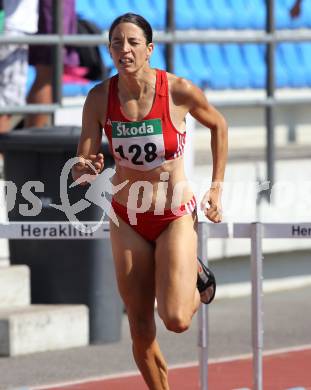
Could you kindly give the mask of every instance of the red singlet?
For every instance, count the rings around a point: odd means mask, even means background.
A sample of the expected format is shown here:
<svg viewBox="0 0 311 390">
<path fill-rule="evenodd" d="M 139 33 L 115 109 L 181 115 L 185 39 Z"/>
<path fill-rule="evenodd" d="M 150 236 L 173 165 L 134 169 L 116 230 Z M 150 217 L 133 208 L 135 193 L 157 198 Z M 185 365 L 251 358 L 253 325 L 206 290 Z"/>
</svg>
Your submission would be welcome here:
<svg viewBox="0 0 311 390">
<path fill-rule="evenodd" d="M 136 170 L 147 171 L 153 169 L 162 165 L 165 161 L 177 158 L 183 155 L 186 137 L 186 133 L 180 133 L 174 126 L 170 117 L 169 108 L 169 96 L 167 75 L 165 71 L 156 69 L 156 84 L 154 101 L 150 111 L 141 121 L 130 121 L 121 113 L 121 106 L 118 95 L 118 75 L 113 76 L 110 80 L 106 121 L 104 128 L 113 155 L 120 165 Z"/>
</svg>

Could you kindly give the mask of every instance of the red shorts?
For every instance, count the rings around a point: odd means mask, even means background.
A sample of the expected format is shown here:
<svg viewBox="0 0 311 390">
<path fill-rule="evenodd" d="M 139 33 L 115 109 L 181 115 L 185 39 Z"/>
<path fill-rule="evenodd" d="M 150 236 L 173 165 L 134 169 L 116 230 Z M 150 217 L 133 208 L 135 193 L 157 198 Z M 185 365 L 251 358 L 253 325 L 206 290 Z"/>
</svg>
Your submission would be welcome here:
<svg viewBox="0 0 311 390">
<path fill-rule="evenodd" d="M 154 211 L 149 211 L 141 213 L 136 213 L 137 223 L 135 224 L 131 224 L 129 219 L 127 207 L 117 202 L 113 198 L 111 204 L 116 214 L 124 221 L 128 224 L 138 233 L 144 238 L 148 241 L 155 241 L 158 237 L 167 227 L 170 223 L 181 216 L 191 214 L 196 208 L 196 201 L 194 195 L 188 202 L 180 206 L 177 210 L 165 209 L 163 215 L 158 215 L 154 214 Z"/>
</svg>

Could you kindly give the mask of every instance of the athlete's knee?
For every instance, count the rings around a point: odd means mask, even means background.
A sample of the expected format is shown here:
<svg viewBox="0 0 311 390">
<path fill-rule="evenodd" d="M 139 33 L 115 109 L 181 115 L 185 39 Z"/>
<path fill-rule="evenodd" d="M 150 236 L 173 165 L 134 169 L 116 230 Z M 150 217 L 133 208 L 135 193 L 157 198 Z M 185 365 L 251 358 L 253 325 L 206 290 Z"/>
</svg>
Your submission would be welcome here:
<svg viewBox="0 0 311 390">
<path fill-rule="evenodd" d="M 163 322 L 167 329 L 173 332 L 177 333 L 181 333 L 189 329 L 191 322 L 191 317 L 186 315 L 179 315 L 178 313 L 175 313 L 171 314 L 167 314 L 162 317 Z"/>
</svg>

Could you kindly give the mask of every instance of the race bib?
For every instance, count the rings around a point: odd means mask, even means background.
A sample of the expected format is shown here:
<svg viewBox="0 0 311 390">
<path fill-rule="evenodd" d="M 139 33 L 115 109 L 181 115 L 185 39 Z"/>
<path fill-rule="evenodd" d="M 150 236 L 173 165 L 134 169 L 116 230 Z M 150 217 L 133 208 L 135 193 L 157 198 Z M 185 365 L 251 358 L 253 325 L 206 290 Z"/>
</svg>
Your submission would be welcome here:
<svg viewBox="0 0 311 390">
<path fill-rule="evenodd" d="M 149 170 L 159 166 L 165 161 L 165 149 L 161 119 L 152 119 L 138 122 L 120 122 L 112 121 L 112 145 L 114 156 L 121 166 L 123 166 L 138 170 Z"/>
</svg>

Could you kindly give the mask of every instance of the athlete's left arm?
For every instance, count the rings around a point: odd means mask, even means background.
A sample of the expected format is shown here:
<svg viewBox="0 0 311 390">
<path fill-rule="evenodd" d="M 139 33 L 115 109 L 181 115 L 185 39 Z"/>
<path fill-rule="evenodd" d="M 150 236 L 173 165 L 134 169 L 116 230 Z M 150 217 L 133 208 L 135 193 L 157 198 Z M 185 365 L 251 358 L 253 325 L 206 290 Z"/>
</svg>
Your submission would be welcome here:
<svg viewBox="0 0 311 390">
<path fill-rule="evenodd" d="M 222 218 L 221 201 L 221 196 L 227 159 L 228 149 L 228 127 L 225 119 L 219 111 L 209 103 L 203 91 L 189 81 L 183 79 L 181 83 L 182 83 L 181 93 L 184 97 L 184 101 L 190 114 L 204 126 L 210 129 L 211 133 L 211 147 L 213 162 L 212 184 L 210 189 L 204 196 L 201 205 L 207 217 L 214 222 L 220 222 Z M 206 207 L 207 202 L 211 207 Z"/>
</svg>

